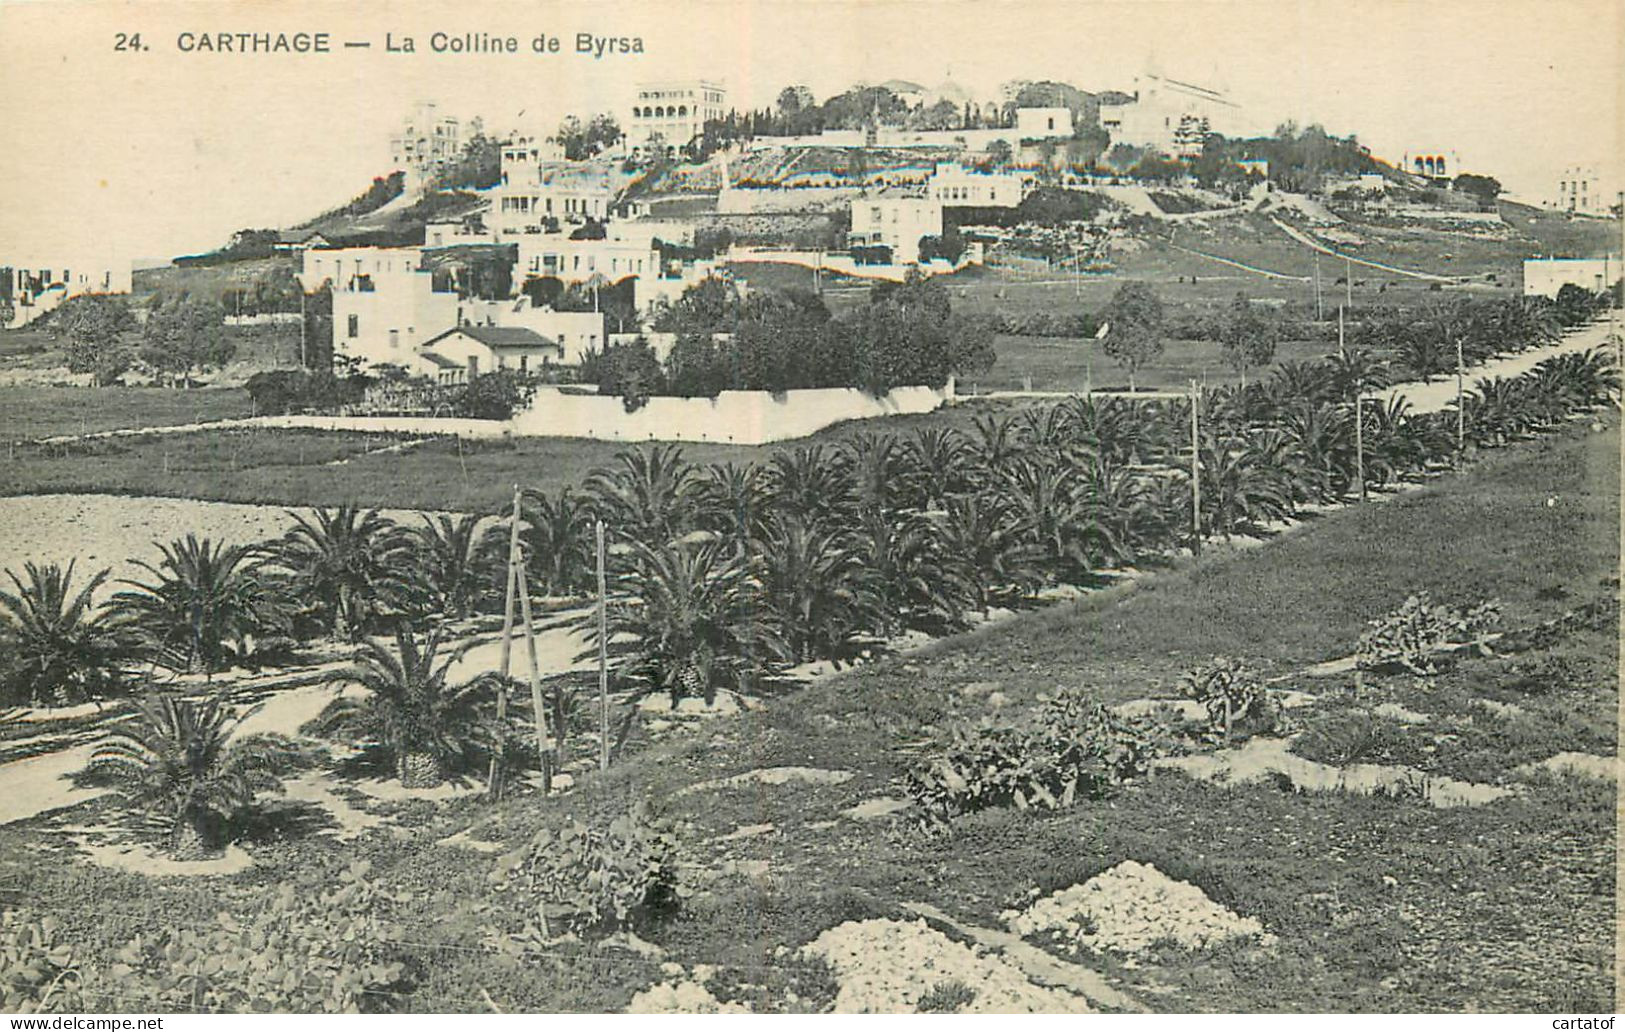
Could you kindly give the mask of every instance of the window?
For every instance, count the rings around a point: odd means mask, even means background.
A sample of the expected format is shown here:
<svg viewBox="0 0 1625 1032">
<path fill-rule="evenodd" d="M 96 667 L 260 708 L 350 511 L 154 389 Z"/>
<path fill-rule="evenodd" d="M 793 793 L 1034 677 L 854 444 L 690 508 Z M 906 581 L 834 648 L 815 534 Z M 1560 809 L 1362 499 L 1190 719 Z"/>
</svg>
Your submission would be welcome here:
<svg viewBox="0 0 1625 1032">
<path fill-rule="evenodd" d="M 349 314 L 347 320 L 347 336 L 352 339 L 359 336 L 359 316 L 355 314 Z"/>
<path fill-rule="evenodd" d="M 399 347 L 399 331 L 393 328 L 388 331 L 389 337 L 389 346 L 391 350 L 397 350 Z"/>
</svg>

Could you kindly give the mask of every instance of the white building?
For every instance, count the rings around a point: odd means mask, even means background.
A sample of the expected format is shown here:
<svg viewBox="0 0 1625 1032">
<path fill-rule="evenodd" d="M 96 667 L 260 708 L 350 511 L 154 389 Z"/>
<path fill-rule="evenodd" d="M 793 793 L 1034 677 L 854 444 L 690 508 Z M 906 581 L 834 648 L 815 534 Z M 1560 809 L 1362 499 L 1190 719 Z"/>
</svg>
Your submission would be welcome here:
<svg viewBox="0 0 1625 1032">
<path fill-rule="evenodd" d="M 1072 113 L 1070 109 L 1063 107 L 1029 107 L 1016 109 L 1016 133 L 1020 140 L 1036 140 L 1071 137 L 1074 131 Z"/>
<path fill-rule="evenodd" d="M 1425 149 L 1415 152 L 1407 152 L 1401 160 L 1400 168 L 1416 175 L 1431 179 L 1440 179 L 1451 178 L 1462 168 L 1457 152 Z"/>
<path fill-rule="evenodd" d="M 409 186 L 419 187 L 449 164 L 459 158 L 462 150 L 461 125 L 458 119 L 440 113 L 435 102 L 420 102 L 390 139 L 391 157 L 394 167 L 407 172 Z"/>
<path fill-rule="evenodd" d="M 633 147 L 646 147 L 652 139 L 659 138 L 669 147 L 682 147 L 702 133 L 706 122 L 723 118 L 726 112 L 726 89 L 722 84 L 702 79 L 640 83 L 626 125 L 627 143 Z"/>
<path fill-rule="evenodd" d="M 927 183 L 927 196 L 945 207 L 996 207 L 1007 208 L 1019 206 L 1027 191 L 1023 179 L 1014 173 L 982 173 L 953 163 L 938 163 Z"/>
<path fill-rule="evenodd" d="M 422 268 L 422 249 L 416 247 L 396 248 L 354 247 L 350 248 L 312 248 L 302 252 L 299 279 L 304 290 L 310 292 L 319 289 L 324 282 L 331 283 L 335 292 L 353 290 L 359 291 L 380 289 L 386 283 L 405 282 Z"/>
<path fill-rule="evenodd" d="M 461 307 L 462 326 L 490 326 L 528 330 L 557 344 L 561 354 L 554 360 L 576 365 L 589 350 L 603 350 L 607 341 L 607 316 L 601 312 L 557 311 L 549 307 L 534 305 L 529 297 L 522 296 L 515 299 L 488 302 L 475 300 L 465 301 Z"/>
<path fill-rule="evenodd" d="M 5 328 L 20 327 L 52 310 L 68 298 L 84 294 L 128 294 L 132 287 L 132 267 L 129 261 L 117 261 L 102 257 L 56 255 L 48 257 L 23 256 L 9 257 L 0 256 L 0 315 L 5 317 Z"/>
<path fill-rule="evenodd" d="M 589 220 L 606 221 L 614 195 L 607 169 L 575 163 L 540 162 L 534 165 L 522 164 L 512 170 L 504 169 L 502 184 L 495 189 L 493 205 L 487 221 L 498 237 L 545 232 L 549 225 L 578 225 Z"/>
<path fill-rule="evenodd" d="M 1615 206 L 1625 201 L 1625 194 L 1617 189 L 1611 190 L 1600 178 L 1598 170 L 1595 166 L 1577 166 L 1564 169 L 1559 183 L 1556 200 L 1552 204 L 1557 210 L 1580 214 L 1606 217 L 1611 215 Z"/>
<path fill-rule="evenodd" d="M 570 240 L 565 233 L 526 236 L 517 238 L 518 256 L 513 279 L 516 286 L 531 278 L 555 277 L 567 284 L 587 282 L 597 275 L 614 284 L 628 277 L 654 276 L 660 271 L 660 253 L 639 240 Z"/>
<path fill-rule="evenodd" d="M 461 325 L 446 330 L 427 341 L 412 357 L 410 371 L 446 383 L 468 382 L 487 372 L 509 369 L 522 373 L 532 372 L 563 361 L 564 350 L 558 342 L 526 328 L 473 325 Z"/>
<path fill-rule="evenodd" d="M 1151 149 L 1170 155 L 1199 154 L 1207 133 L 1218 132 L 1233 135 L 1238 131 L 1239 107 L 1220 90 L 1148 74 L 1135 79 L 1133 100 L 1125 104 L 1103 105 L 1100 110 L 1101 125 L 1109 134 L 1113 142 Z"/>
<path fill-rule="evenodd" d="M 854 246 L 884 245 L 891 249 L 893 262 L 899 264 L 913 264 L 919 261 L 919 241 L 926 236 L 940 236 L 943 231 L 943 203 L 932 198 L 875 196 L 855 199 L 852 203 L 849 243 Z"/>
<path fill-rule="evenodd" d="M 1573 284 L 1594 292 L 1602 292 L 1620 280 L 1625 269 L 1618 254 L 1596 258 L 1554 258 L 1528 259 L 1523 262 L 1524 296 L 1555 297 L 1565 284 Z"/>
</svg>

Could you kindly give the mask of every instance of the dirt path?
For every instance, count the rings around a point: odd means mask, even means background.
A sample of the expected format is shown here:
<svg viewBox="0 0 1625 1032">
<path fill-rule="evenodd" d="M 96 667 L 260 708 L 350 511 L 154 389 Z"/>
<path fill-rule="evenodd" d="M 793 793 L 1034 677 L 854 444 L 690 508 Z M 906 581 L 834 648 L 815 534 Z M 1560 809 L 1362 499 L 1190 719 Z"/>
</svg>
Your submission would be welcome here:
<svg viewBox="0 0 1625 1032">
<path fill-rule="evenodd" d="M 1551 345 L 1494 359 L 1467 369 L 1464 387 L 1469 392 L 1478 379 L 1513 377 L 1526 373 L 1542 362 L 1560 355 L 1583 352 L 1605 345 L 1609 334 L 1617 329 L 1615 322 L 1596 322 L 1571 332 L 1561 340 Z M 1455 402 L 1456 388 L 1454 375 L 1430 382 L 1411 381 L 1395 385 L 1366 396 L 1387 402 L 1402 396 L 1409 401 L 1412 412 L 1418 414 L 1440 411 L 1449 408 Z"/>
</svg>

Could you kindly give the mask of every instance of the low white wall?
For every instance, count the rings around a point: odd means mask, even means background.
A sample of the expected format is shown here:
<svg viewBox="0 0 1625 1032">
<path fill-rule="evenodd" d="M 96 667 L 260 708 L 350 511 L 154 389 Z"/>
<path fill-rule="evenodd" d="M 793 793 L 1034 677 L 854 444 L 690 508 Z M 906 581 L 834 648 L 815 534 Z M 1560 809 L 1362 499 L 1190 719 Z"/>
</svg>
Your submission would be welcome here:
<svg viewBox="0 0 1625 1032">
<path fill-rule="evenodd" d="M 755 445 L 796 439 L 841 421 L 934 411 L 955 396 L 952 380 L 941 390 L 921 386 L 896 388 L 880 399 L 855 389 L 794 390 L 777 396 L 765 392 L 724 391 L 716 399 L 655 397 L 630 414 L 619 397 L 567 393 L 553 388 L 539 388 L 530 408 L 508 421 L 398 417 L 282 416 L 257 419 L 264 426 L 362 432 L 417 434 L 448 434 L 467 438 L 534 437 L 569 437 L 628 442 L 645 441 L 709 442 Z"/>
<path fill-rule="evenodd" d="M 903 282 L 914 268 L 928 276 L 950 274 L 977 262 L 968 248 L 957 264 L 950 263 L 943 259 L 933 259 L 913 265 L 899 264 L 858 264 L 851 255 L 829 252 L 763 249 L 734 246 L 727 252 L 726 261 L 734 264 L 767 263 L 793 264 L 857 278 Z"/>
</svg>

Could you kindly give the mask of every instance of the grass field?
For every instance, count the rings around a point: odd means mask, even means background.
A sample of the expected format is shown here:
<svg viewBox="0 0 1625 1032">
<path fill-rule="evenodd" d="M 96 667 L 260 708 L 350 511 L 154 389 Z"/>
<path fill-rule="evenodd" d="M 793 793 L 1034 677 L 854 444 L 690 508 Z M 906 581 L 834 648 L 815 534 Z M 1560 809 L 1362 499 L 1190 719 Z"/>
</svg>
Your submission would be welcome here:
<svg viewBox="0 0 1625 1032">
<path fill-rule="evenodd" d="M 388 918 L 411 974 L 396 1005 L 413 1010 L 478 1010 L 477 985 L 503 1010 L 617 1009 L 660 975 L 659 961 L 720 966 L 714 982 L 792 1009 L 819 1003 L 784 954 L 845 919 L 904 916 L 907 902 L 928 902 L 962 922 L 999 928 L 999 911 L 1131 859 L 1151 863 L 1274 933 L 1276 944 L 1158 950 L 1132 967 L 1109 955 L 1070 956 L 1155 1011 L 1613 1011 L 1615 787 L 1605 781 L 1516 775 L 1515 764 L 1568 747 L 1612 752 L 1614 631 L 1577 632 L 1553 648 L 1580 657 L 1561 680 L 1530 681 L 1513 658 L 1468 659 L 1452 674 L 1419 686 L 1411 677 L 1368 679 L 1366 704 L 1396 700 L 1430 721 L 1397 730 L 1437 767 L 1520 787 L 1519 793 L 1487 806 L 1436 810 L 1415 799 L 1285 791 L 1271 783 L 1207 784 L 1169 773 L 1130 787 L 1111 800 L 1054 811 L 995 810 L 959 819 L 945 833 L 923 833 L 906 821 L 858 822 L 838 815 L 859 800 L 897 792 L 918 740 L 990 714 L 991 689 L 1017 710 L 1058 686 L 1086 686 L 1106 701 L 1167 694 L 1181 669 L 1224 651 L 1279 674 L 1350 651 L 1365 623 L 1420 589 L 1458 605 L 1499 597 L 1507 626 L 1522 627 L 1617 590 L 1619 495 L 1618 419 L 1603 432 L 1576 423 L 1559 436 L 1491 454 L 1468 471 L 1392 501 L 1330 513 L 1262 548 L 1214 551 L 1144 582 L 861 667 L 732 719 L 657 743 L 563 797 L 411 807 L 403 836 L 378 831 L 346 844 L 300 832 L 296 822 L 251 845 L 261 864 L 233 878 L 152 880 L 75 861 L 39 821 L 0 840 L 0 877 L 19 898 L 61 917 L 65 935 L 93 955 L 112 953 L 156 913 L 172 924 L 208 926 L 245 886 L 278 886 L 330 859 L 365 859 L 398 896 Z M 485 947 L 488 926 L 516 928 L 523 918 L 486 883 L 493 857 L 435 843 L 467 828 L 510 847 L 567 817 L 602 819 L 641 799 L 676 822 L 693 895 L 676 916 L 641 933 L 665 951 L 660 958 L 558 945 L 518 962 Z M 852 772 L 847 784 L 682 791 L 752 768 L 792 765 Z M 1310 732 L 1346 715 L 1347 681 L 1287 682 L 1322 695 L 1293 719 Z M 1474 697 L 1517 702 L 1517 715 L 1460 717 Z"/>
<path fill-rule="evenodd" d="M 400 451 L 382 451 L 406 439 L 369 434 L 256 428 L 252 429 L 127 437 L 64 446 L 15 448 L 0 464 L 0 494 L 89 493 L 148 495 L 279 505 L 316 506 L 349 503 L 390 508 L 494 511 L 508 505 L 513 483 L 550 491 L 579 485 L 591 471 L 637 445 L 584 439 L 526 438 L 507 441 L 464 441 L 440 437 Z M 785 445 L 754 446 L 683 444 L 683 457 L 694 462 L 767 462 L 778 449 L 839 441 L 857 433 L 881 431 L 908 433 L 922 426 L 968 426 L 981 413 L 1017 411 L 1021 401 L 990 401 L 951 407 L 934 413 L 844 423 Z"/>
<path fill-rule="evenodd" d="M 19 442 L 51 437 L 101 432 L 107 430 L 165 426 L 246 417 L 253 413 L 248 392 L 235 388 L 181 390 L 164 388 L 82 388 L 39 386 L 0 386 L 0 437 Z"/>
</svg>

